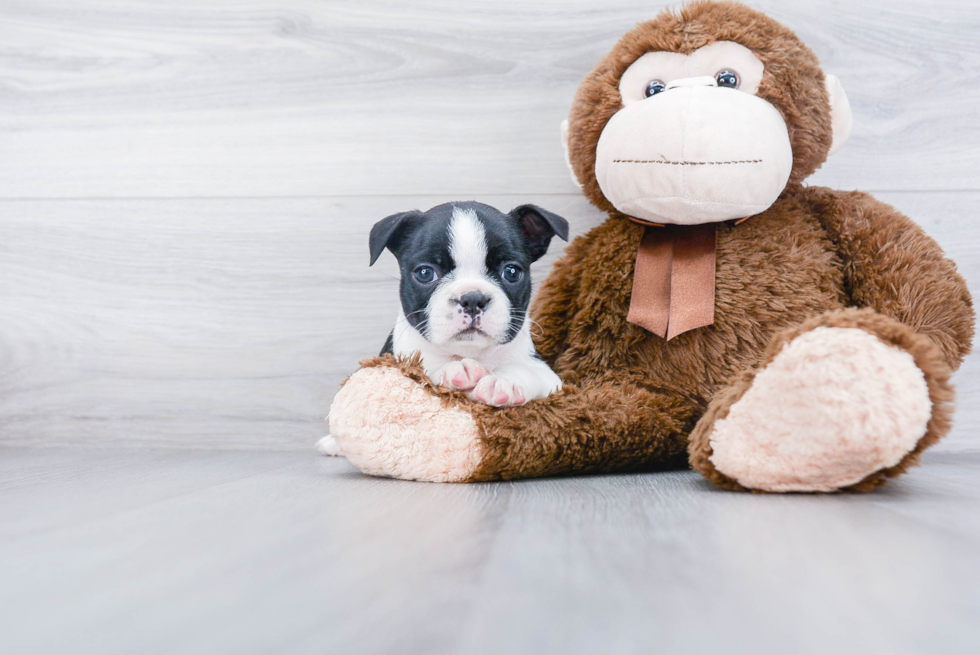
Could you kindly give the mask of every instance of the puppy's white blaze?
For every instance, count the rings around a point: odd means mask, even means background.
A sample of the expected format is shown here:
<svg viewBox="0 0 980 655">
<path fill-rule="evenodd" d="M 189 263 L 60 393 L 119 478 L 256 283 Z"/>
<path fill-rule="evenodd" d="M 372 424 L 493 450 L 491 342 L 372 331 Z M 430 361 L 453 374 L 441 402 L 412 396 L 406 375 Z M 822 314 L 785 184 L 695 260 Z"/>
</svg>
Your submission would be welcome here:
<svg viewBox="0 0 980 655">
<path fill-rule="evenodd" d="M 484 227 L 473 211 L 454 208 L 452 220 L 449 227 L 450 239 L 450 254 L 456 266 L 451 275 L 456 279 L 471 276 L 485 278 L 486 272 L 487 245 Z"/>
<path fill-rule="evenodd" d="M 449 228 L 449 251 L 455 267 L 439 282 L 439 286 L 430 298 L 427 309 L 429 320 L 425 334 L 434 344 L 448 345 L 460 356 L 471 355 L 478 351 L 498 344 L 505 336 L 511 322 L 509 298 L 489 276 L 486 267 L 488 250 L 484 226 L 472 210 L 455 208 Z M 458 300 L 465 292 L 478 291 L 490 297 L 490 302 L 477 320 L 472 322 L 459 305 Z M 471 334 L 467 341 L 456 341 L 456 334 L 470 327 L 477 327 L 488 336 Z"/>
</svg>

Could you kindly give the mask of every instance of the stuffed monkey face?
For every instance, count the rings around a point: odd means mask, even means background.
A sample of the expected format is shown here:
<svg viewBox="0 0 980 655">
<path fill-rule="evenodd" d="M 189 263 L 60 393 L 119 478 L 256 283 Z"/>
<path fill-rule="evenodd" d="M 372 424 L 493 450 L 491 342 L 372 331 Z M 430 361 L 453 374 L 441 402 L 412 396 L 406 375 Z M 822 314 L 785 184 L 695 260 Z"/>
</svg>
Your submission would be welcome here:
<svg viewBox="0 0 980 655">
<path fill-rule="evenodd" d="M 687 55 L 670 52 L 647 52 L 627 69 L 618 85 L 624 108 L 615 114 L 603 130 L 597 146 L 595 174 L 600 188 L 617 209 L 629 215 L 658 223 L 698 224 L 752 216 L 765 210 L 777 199 L 788 181 L 793 161 L 788 129 L 776 108 L 755 95 L 762 77 L 764 65 L 748 48 L 732 42 L 717 42 Z"/>
<path fill-rule="evenodd" d="M 629 33 L 585 81 L 572 110 L 571 138 L 578 142 L 569 154 L 579 159 L 572 172 L 587 170 L 585 186 L 600 207 L 608 203 L 624 214 L 656 223 L 692 225 L 744 218 L 760 213 L 773 204 L 791 180 L 798 181 L 844 142 L 850 129 L 850 109 L 840 84 L 833 76 L 824 77 L 812 53 L 788 31 L 763 15 L 765 22 L 779 29 L 758 30 L 760 13 L 733 3 L 697 3 L 676 17 L 667 13 Z M 582 119 L 588 102 L 597 103 L 596 111 Z M 677 30 L 683 22 L 694 24 L 697 30 Z M 568 153 L 570 127 L 562 125 Z M 696 33 L 700 41 L 676 34 Z M 739 30 L 740 18 L 745 19 L 745 30 Z"/>
</svg>

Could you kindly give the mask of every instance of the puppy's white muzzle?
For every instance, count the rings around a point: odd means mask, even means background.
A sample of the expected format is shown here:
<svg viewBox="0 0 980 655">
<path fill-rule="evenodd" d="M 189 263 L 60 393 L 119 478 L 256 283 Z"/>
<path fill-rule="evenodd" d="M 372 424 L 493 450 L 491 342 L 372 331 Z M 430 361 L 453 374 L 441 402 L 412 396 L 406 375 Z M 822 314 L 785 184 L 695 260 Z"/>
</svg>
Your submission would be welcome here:
<svg viewBox="0 0 980 655">
<path fill-rule="evenodd" d="M 484 348 L 501 343 L 505 340 L 510 324 L 510 305 L 508 299 L 501 289 L 484 279 L 468 279 L 448 281 L 431 296 L 429 310 L 430 322 L 429 337 L 432 343 L 439 345 L 458 344 L 471 347 Z"/>
</svg>

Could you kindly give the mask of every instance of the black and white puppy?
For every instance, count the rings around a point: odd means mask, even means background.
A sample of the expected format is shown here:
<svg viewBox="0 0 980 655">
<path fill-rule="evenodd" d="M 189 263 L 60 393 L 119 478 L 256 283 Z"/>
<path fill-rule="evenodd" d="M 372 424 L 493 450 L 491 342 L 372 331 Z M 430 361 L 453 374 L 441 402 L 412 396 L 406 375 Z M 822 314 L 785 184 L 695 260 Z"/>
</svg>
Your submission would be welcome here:
<svg viewBox="0 0 980 655">
<path fill-rule="evenodd" d="M 513 406 L 546 396 L 562 386 L 559 378 L 537 355 L 532 342 L 527 312 L 531 294 L 530 264 L 545 254 L 553 236 L 568 239 L 568 221 L 533 205 L 522 205 L 507 214 L 475 201 L 442 204 L 426 212 L 412 211 L 392 215 L 375 224 L 369 237 L 372 266 L 386 247 L 397 257 L 401 272 L 400 295 L 402 308 L 381 354 L 409 355 L 419 351 L 427 374 L 437 384 L 466 392 L 470 398 L 494 406 Z"/>
<path fill-rule="evenodd" d="M 440 205 L 425 212 L 416 210 L 392 215 L 375 224 L 370 233 L 370 265 L 374 264 L 387 247 L 399 261 L 401 310 L 381 352 L 407 356 L 419 351 L 427 375 L 437 384 L 465 392 L 470 398 L 493 406 L 515 406 L 546 396 L 561 388 L 561 380 L 537 355 L 531 337 L 527 312 L 532 290 L 529 265 L 545 254 L 554 235 L 568 241 L 568 221 L 534 205 L 521 205 L 506 215 L 487 205 L 475 202 L 457 202 Z M 329 456 L 342 454 L 335 440 L 329 435 L 318 442 L 318 449 Z"/>
</svg>

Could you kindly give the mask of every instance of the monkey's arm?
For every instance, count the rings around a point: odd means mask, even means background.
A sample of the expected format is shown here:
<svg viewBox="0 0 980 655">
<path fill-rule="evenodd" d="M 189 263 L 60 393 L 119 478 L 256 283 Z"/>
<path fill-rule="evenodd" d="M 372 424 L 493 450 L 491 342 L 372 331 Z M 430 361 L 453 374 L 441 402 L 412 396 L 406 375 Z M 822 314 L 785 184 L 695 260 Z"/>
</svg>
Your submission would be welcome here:
<svg viewBox="0 0 980 655">
<path fill-rule="evenodd" d="M 971 348 L 975 319 L 971 296 L 965 282 L 952 261 L 945 257 L 937 243 L 909 218 L 867 194 L 859 192 L 838 192 L 822 188 L 810 188 L 811 201 L 843 261 L 846 290 L 853 305 L 872 308 L 880 313 L 898 320 L 932 339 L 942 352 L 950 367 L 955 371 Z"/>
<path fill-rule="evenodd" d="M 538 289 L 530 309 L 530 315 L 534 322 L 531 330 L 536 350 L 540 357 L 550 366 L 554 367 L 557 358 L 564 350 L 570 318 L 578 309 L 579 286 L 581 277 L 581 271 L 579 263 L 583 258 L 587 243 L 583 237 L 577 237 L 567 248 L 565 253 L 553 266 L 549 274 Z"/>
</svg>

